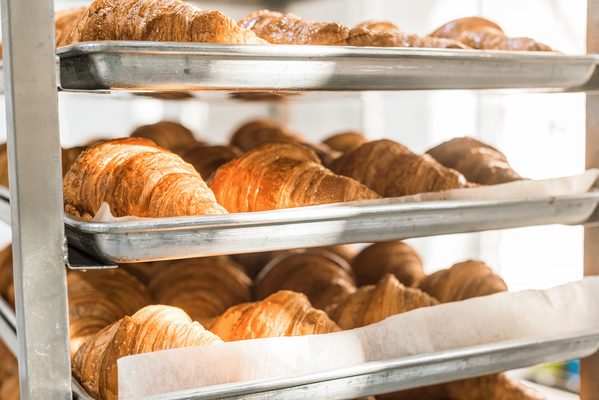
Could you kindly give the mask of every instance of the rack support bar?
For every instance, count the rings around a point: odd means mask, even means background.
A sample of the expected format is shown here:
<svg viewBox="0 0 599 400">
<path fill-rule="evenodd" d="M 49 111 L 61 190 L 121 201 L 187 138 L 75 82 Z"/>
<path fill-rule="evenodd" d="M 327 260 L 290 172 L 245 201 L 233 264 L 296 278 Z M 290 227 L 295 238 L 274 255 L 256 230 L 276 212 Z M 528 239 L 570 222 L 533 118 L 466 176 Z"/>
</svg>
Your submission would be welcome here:
<svg viewBox="0 0 599 400">
<path fill-rule="evenodd" d="M 21 398 L 64 400 L 71 399 L 71 388 L 67 299 L 61 171 L 61 157 L 59 135 L 54 9 L 53 0 L 2 0 L 3 53 L 5 78 L 10 190 L 17 324 L 17 343 Z"/>
</svg>

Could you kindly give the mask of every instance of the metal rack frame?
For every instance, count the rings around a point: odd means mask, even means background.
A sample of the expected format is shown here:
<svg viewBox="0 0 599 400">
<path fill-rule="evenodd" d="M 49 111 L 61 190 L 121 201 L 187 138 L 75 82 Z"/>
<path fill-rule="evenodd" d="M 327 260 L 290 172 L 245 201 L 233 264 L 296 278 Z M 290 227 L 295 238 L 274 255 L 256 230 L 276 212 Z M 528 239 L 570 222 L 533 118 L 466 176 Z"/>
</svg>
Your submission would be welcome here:
<svg viewBox="0 0 599 400">
<path fill-rule="evenodd" d="M 76 387 L 71 386 L 66 278 L 67 252 L 64 230 L 57 97 L 58 74 L 54 32 L 54 0 L 2 0 L 3 55 L 5 76 L 11 208 L 16 304 L 16 328 L 18 332 L 16 347 L 19 360 L 20 387 L 22 399 L 68 399 L 78 397 Z M 587 167 L 599 167 L 599 95 L 587 95 Z M 581 400 L 599 400 L 599 353 L 582 361 Z M 585 275 L 599 275 L 599 227 L 585 228 Z M 588 53 L 599 53 L 599 0 L 588 0 Z M 0 325 L 0 334 L 10 324 L 4 319 Z"/>
</svg>

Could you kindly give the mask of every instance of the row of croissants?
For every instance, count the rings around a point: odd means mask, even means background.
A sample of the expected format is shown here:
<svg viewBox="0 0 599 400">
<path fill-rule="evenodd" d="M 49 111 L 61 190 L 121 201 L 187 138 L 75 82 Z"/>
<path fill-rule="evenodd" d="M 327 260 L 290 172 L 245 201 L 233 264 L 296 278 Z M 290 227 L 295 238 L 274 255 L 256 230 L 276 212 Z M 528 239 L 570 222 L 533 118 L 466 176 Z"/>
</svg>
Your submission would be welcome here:
<svg viewBox="0 0 599 400">
<path fill-rule="evenodd" d="M 511 167 L 504 154 L 489 145 L 468 137 L 453 139 L 429 150 L 427 154 L 415 154 L 399 143 L 387 139 L 369 141 L 359 132 L 346 132 L 335 135 L 318 144 L 308 144 L 302 136 L 279 122 L 267 119 L 248 122 L 233 133 L 228 146 L 212 146 L 195 140 L 193 133 L 181 125 L 173 122 L 162 122 L 137 128 L 130 137 L 97 142 L 89 146 L 63 150 L 63 183 L 65 212 L 87 220 L 93 219 L 105 202 L 114 217 L 132 216 L 153 218 L 263 211 L 344 202 L 373 200 L 385 197 L 396 197 L 503 183 L 523 179 Z M 0 184 L 7 184 L 6 150 L 0 156 Z"/>
<path fill-rule="evenodd" d="M 466 261 L 428 275 L 424 271 L 421 258 L 415 250 L 403 242 L 385 242 L 370 245 L 357 254 L 352 246 L 332 246 L 320 248 L 120 265 L 112 270 L 67 271 L 69 307 L 70 340 L 73 374 L 93 398 L 106 400 L 118 398 L 117 359 L 125 356 L 181 347 L 204 346 L 233 341 L 330 333 L 370 325 L 391 316 L 416 309 L 506 291 L 508 286 L 481 261 Z M 377 396 L 379 400 L 419 399 L 482 400 L 530 400 L 543 398 L 540 394 L 502 373 Z M 2 396 L 5 386 L 19 389 L 9 379 L 15 376 L 15 360 L 0 347 L 0 400 L 11 398 Z M 12 263 L 4 263 L 2 269 L 12 268 Z"/>
<path fill-rule="evenodd" d="M 550 47 L 525 37 L 509 38 L 498 25 L 481 17 L 462 18 L 449 22 L 425 37 L 405 33 L 389 21 L 366 21 L 352 28 L 338 22 L 315 22 L 306 20 L 296 15 L 263 10 L 254 12 L 237 22 L 218 11 L 204 11 L 182 0 L 96 0 L 88 7 L 73 8 L 56 13 L 56 45 L 60 46 L 89 41 L 114 40 L 219 43 L 242 44 L 332 45 L 336 46 L 407 47 L 514 50 L 523 51 L 551 51 Z"/>
</svg>

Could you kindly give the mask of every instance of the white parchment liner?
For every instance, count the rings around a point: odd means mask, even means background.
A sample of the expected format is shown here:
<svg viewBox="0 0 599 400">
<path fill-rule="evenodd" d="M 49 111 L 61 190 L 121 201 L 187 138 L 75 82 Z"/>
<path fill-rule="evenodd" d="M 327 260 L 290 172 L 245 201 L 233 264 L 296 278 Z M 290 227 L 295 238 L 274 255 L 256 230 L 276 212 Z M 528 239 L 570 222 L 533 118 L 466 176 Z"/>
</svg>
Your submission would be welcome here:
<svg viewBox="0 0 599 400">
<path fill-rule="evenodd" d="M 599 328 L 599 277 L 589 277 L 579 281 L 543 291 L 530 290 L 513 293 L 506 292 L 484 297 L 419 309 L 391 317 L 379 323 L 358 329 L 325 335 L 251 340 L 210 346 L 176 349 L 127 357 L 118 360 L 119 398 L 128 398 L 227 383 L 277 377 L 353 366 L 358 364 L 515 339 L 555 336 Z"/>
</svg>

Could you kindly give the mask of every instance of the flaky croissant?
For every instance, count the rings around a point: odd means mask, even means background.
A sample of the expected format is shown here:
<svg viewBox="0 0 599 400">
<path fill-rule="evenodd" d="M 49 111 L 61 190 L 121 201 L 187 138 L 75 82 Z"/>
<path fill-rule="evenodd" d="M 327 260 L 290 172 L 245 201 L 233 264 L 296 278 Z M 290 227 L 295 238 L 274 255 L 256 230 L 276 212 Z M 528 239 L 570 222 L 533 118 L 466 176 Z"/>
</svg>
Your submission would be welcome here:
<svg viewBox="0 0 599 400">
<path fill-rule="evenodd" d="M 313 308 L 305 295 L 290 291 L 283 290 L 269 296 L 264 300 L 253 303 L 246 303 L 229 308 L 225 313 L 216 320 L 210 331 L 226 342 L 260 338 L 266 338 L 288 336 L 297 336 L 328 333 L 339 331 L 339 327 L 323 311 Z"/>
<path fill-rule="evenodd" d="M 384 139 L 366 143 L 346 154 L 333 162 L 330 168 L 334 173 L 355 179 L 383 197 L 397 197 L 428 192 L 435 192 L 453 189 L 463 188 L 471 186 L 459 172 L 442 166 L 430 156 L 414 154 L 404 146 L 391 140 Z"/>
<path fill-rule="evenodd" d="M 70 8 L 65 10 L 59 11 L 55 13 L 55 29 L 56 45 L 57 47 L 64 46 L 72 28 L 80 19 L 83 14 L 87 9 L 87 7 L 78 7 L 74 8 Z"/>
<path fill-rule="evenodd" d="M 217 204 L 212 192 L 192 166 L 186 163 L 178 156 L 157 146 L 150 140 L 138 138 L 122 138 L 104 142 L 91 147 L 84 151 L 63 179 L 65 211 L 81 218 L 91 220 L 104 202 L 108 204 L 113 215 L 119 217 L 128 215 L 154 218 L 193 215 L 226 214 L 226 210 Z"/>
<path fill-rule="evenodd" d="M 289 127 L 277 121 L 270 119 L 258 119 L 246 123 L 239 127 L 233 134 L 230 140 L 230 145 L 238 148 L 245 152 L 249 151 L 261 145 L 268 143 L 299 143 L 305 141 L 300 135 L 290 130 Z"/>
<path fill-rule="evenodd" d="M 5 380 L 0 383 L 0 400 L 20 400 L 19 374 L 14 374 L 9 377 Z"/>
<path fill-rule="evenodd" d="M 445 48 L 464 49 L 469 47 L 458 41 L 449 39 L 430 37 L 420 37 L 416 35 L 403 32 L 396 26 L 390 22 L 384 21 L 375 21 L 371 20 L 362 23 L 353 28 L 349 33 L 347 41 L 347 45 L 362 47 L 366 46 L 375 47 L 405 47 L 428 48 Z"/>
<path fill-rule="evenodd" d="M 507 286 L 504 281 L 482 262 L 470 260 L 453 265 L 451 268 L 438 271 L 421 280 L 418 284 L 418 288 L 439 300 L 443 303 L 463 300 L 475 297 L 490 295 L 498 292 L 507 291 Z"/>
<path fill-rule="evenodd" d="M 232 213 L 240 212 L 272 210 L 358 200 L 363 200 L 379 198 L 379 196 L 360 183 L 352 179 L 336 175 L 321 165 L 315 153 L 304 146 L 293 143 L 273 143 L 263 145 L 245 154 L 241 157 L 219 168 L 210 185 L 219 204 Z"/>
<path fill-rule="evenodd" d="M 89 337 L 97 333 L 108 325 L 127 315 L 132 315 L 140 309 L 152 303 L 151 299 L 144 285 L 128 273 L 120 269 L 105 270 L 69 271 L 67 277 L 69 308 L 69 324 L 71 357 Z"/>
<path fill-rule="evenodd" d="M 329 147 L 342 153 L 346 153 L 360 146 L 368 141 L 361 132 L 349 131 L 347 132 L 343 132 L 332 136 L 324 140 L 323 143 L 329 146 Z"/>
<path fill-rule="evenodd" d="M 347 262 L 333 253 L 321 250 L 313 250 L 301 252 L 288 252 L 269 263 L 256 280 L 256 295 L 258 299 L 263 299 L 280 290 L 289 290 L 306 295 L 311 304 L 316 308 L 327 311 L 328 306 L 339 302 L 357 290 L 353 271 Z"/>
<path fill-rule="evenodd" d="M 507 37 L 498 25 L 484 18 L 478 17 L 469 17 L 454 20 L 442 26 L 429 36 L 439 38 L 452 39 L 460 42 L 472 48 L 477 49 L 505 50 L 526 51 L 552 51 L 552 49 L 548 46 L 526 37 L 514 38 Z"/>
<path fill-rule="evenodd" d="M 238 22 L 240 26 L 251 30 L 259 37 L 272 44 L 316 45 L 347 45 L 347 38 L 349 34 L 349 28 L 338 22 L 314 22 L 305 20 L 294 14 L 284 14 L 277 12 L 266 10 L 260 10 L 250 14 Z"/>
<path fill-rule="evenodd" d="M 374 284 L 386 274 L 393 274 L 403 284 L 410 287 L 421 280 L 426 276 L 423 269 L 422 260 L 418 253 L 411 247 L 403 242 L 395 241 L 374 244 L 362 250 L 354 259 L 351 265 L 355 272 L 360 286 Z"/>
<path fill-rule="evenodd" d="M 108 326 L 89 339 L 77 352 L 72 360 L 72 370 L 75 377 L 92 397 L 103 400 L 118 400 L 118 383 L 117 360 L 126 356 L 182 347 L 201 346 L 223 343 L 218 337 L 206 330 L 198 322 L 193 322 L 184 311 L 175 307 L 154 305 L 143 308 L 130 317 L 126 316 L 120 320 Z"/>
<path fill-rule="evenodd" d="M 195 321 L 199 322 L 205 326 L 207 320 L 220 315 L 232 306 L 252 300 L 251 294 L 252 282 L 249 278 L 235 262 L 227 257 L 205 257 L 172 261 L 150 281 L 148 288 L 155 302 L 181 308 Z"/>
<path fill-rule="evenodd" d="M 242 152 L 237 148 L 233 146 L 207 146 L 198 144 L 188 148 L 180 153 L 183 160 L 193 165 L 197 172 L 207 181 L 219 167 L 229 162 L 242 155 Z"/>
<path fill-rule="evenodd" d="M 449 168 L 452 168 L 463 174 L 468 181 L 485 185 L 491 185 L 509 182 L 523 179 L 519 174 L 514 171 L 508 162 L 506 156 L 496 149 L 484 143 L 469 137 L 463 137 L 461 138 L 455 138 L 431 149 L 427 153 L 437 160 L 441 164 Z"/>
<path fill-rule="evenodd" d="M 217 11 L 204 11 L 186 2 L 179 0 L 96 0 L 90 6 L 70 32 L 66 44 L 90 41 L 113 40 L 152 41 L 183 42 L 226 43 L 237 44 L 266 44 L 251 31 L 238 26 L 234 20 Z"/>
<path fill-rule="evenodd" d="M 162 121 L 151 125 L 140 126 L 133 131 L 130 136 L 141 138 L 150 139 L 160 147 L 171 151 L 177 153 L 196 143 L 193 133 L 181 124 L 169 121 Z"/>
</svg>

